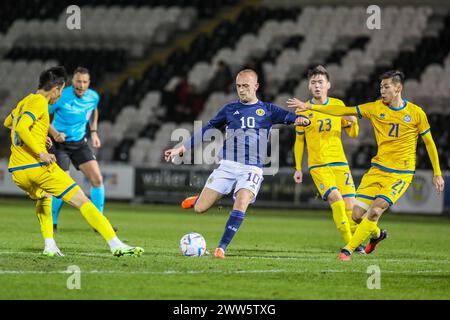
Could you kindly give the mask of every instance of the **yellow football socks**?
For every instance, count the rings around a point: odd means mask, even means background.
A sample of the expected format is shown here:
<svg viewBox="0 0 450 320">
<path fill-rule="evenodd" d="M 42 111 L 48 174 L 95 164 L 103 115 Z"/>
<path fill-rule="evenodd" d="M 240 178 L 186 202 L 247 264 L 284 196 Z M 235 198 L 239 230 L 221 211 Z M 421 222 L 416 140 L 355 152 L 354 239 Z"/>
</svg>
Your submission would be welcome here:
<svg viewBox="0 0 450 320">
<path fill-rule="evenodd" d="M 41 230 L 42 235 L 44 239 L 53 238 L 53 232 L 52 207 L 52 198 L 45 198 L 37 200 L 36 207 L 36 213 L 40 224 Z"/>
<path fill-rule="evenodd" d="M 353 236 L 356 230 L 357 226 L 356 222 L 352 219 L 352 210 L 346 210 L 346 214 L 349 222 L 350 228 L 350 229 L 352 236 Z"/>
<path fill-rule="evenodd" d="M 81 213 L 90 225 L 93 228 L 98 231 L 103 238 L 107 241 L 111 240 L 112 238 L 117 237 L 110 223 L 106 218 L 95 206 L 92 202 L 87 202 L 82 205 L 80 209 Z"/>
<path fill-rule="evenodd" d="M 351 240 L 352 236 L 350 229 L 350 225 L 348 219 L 345 208 L 345 203 L 342 199 L 331 204 L 332 211 L 333 215 L 333 219 L 335 223 L 337 228 L 341 234 L 345 242 L 346 243 L 347 243 Z"/>
<path fill-rule="evenodd" d="M 366 238 L 370 235 L 374 238 L 378 237 L 380 233 L 380 229 L 377 225 L 377 221 L 372 221 L 365 217 L 362 221 L 357 227 L 356 231 L 351 239 L 347 244 L 345 248 L 352 252 L 362 243 L 366 240 Z"/>
</svg>

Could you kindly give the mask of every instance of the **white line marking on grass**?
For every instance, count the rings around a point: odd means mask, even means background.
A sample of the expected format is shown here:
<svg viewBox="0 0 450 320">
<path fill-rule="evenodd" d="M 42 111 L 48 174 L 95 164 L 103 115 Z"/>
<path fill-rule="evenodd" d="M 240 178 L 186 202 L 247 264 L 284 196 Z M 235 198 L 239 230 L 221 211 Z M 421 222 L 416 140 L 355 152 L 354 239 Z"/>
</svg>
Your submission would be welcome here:
<svg viewBox="0 0 450 320">
<path fill-rule="evenodd" d="M 112 253 L 98 253 L 78 252 L 72 252 L 68 254 L 71 255 L 76 256 L 78 255 L 94 257 L 96 256 L 99 257 L 113 257 Z M 0 255 L 16 255 L 14 254 L 21 255 L 27 255 L 42 256 L 42 252 L 38 251 L 36 252 L 32 252 L 12 251 L 0 251 Z"/>
<path fill-rule="evenodd" d="M 227 258 L 233 259 L 256 260 L 283 260 L 304 261 L 327 262 L 334 260 L 338 261 L 336 257 L 328 253 L 300 256 L 259 256 L 231 255 Z M 444 259 L 440 260 L 434 259 L 421 259 L 409 258 L 393 259 L 384 257 L 380 257 L 381 261 L 378 262 L 383 263 L 400 263 L 411 262 L 415 263 L 438 264 L 446 264 L 450 263 L 450 259 Z M 67 254 L 64 252 L 68 256 L 77 256 L 100 257 L 113 257 L 113 255 L 109 253 L 76 252 L 74 252 Z M 0 255 L 27 255 L 42 256 L 41 252 L 33 252 L 11 251 L 0 251 Z M 363 261 L 360 259 L 364 259 L 364 255 L 356 257 L 357 261 Z"/>
<path fill-rule="evenodd" d="M 236 259 L 250 259 L 283 260 L 297 260 L 312 261 L 325 262 L 323 261 L 337 260 L 337 256 L 331 258 L 329 254 L 324 254 L 319 256 L 313 256 L 307 255 L 303 257 L 301 256 L 294 257 L 290 256 L 236 256 L 238 255 L 228 256 Z M 446 260 L 431 260 L 423 259 L 421 260 L 412 258 L 394 259 L 383 257 L 383 263 L 392 263 L 390 262 L 399 263 L 411 262 L 428 263 L 450 263 L 450 260 L 444 259 Z M 356 258 L 360 260 L 365 258 L 363 254 L 362 257 Z"/>
<path fill-rule="evenodd" d="M 109 270 L 94 270 L 80 271 L 84 274 L 124 274 L 147 275 L 178 275 L 201 274 L 246 274 L 269 273 L 288 273 L 292 274 L 313 273 L 359 273 L 366 274 L 365 270 L 361 271 L 353 271 L 337 269 L 312 270 L 304 269 L 292 270 L 278 269 L 270 269 L 266 270 L 238 270 L 234 271 L 220 270 L 184 270 L 186 271 L 178 270 L 154 271 L 131 271 Z M 35 274 L 39 275 L 44 274 L 72 274 L 66 270 L 47 271 L 25 270 L 0 270 L 0 275 L 22 275 Z M 383 273 L 403 274 L 407 274 L 409 275 L 417 273 L 450 273 L 448 270 L 408 270 L 399 271 L 391 270 L 383 270 Z"/>
<path fill-rule="evenodd" d="M 216 270 L 188 270 L 184 271 L 180 270 L 154 271 L 131 271 L 109 270 L 89 270 L 85 271 L 81 270 L 81 273 L 86 274 L 134 274 L 141 275 L 139 274 L 162 275 L 173 275 L 196 274 L 207 274 L 211 273 L 226 274 L 256 273 L 279 273 L 288 272 L 287 270 L 279 269 L 270 269 L 268 270 L 238 270 L 234 271 Z M 23 270 L 0 270 L 0 275 L 5 274 L 17 274 L 21 275 L 26 274 L 71 274 L 73 273 L 66 270 L 56 271 L 45 271 Z"/>
</svg>

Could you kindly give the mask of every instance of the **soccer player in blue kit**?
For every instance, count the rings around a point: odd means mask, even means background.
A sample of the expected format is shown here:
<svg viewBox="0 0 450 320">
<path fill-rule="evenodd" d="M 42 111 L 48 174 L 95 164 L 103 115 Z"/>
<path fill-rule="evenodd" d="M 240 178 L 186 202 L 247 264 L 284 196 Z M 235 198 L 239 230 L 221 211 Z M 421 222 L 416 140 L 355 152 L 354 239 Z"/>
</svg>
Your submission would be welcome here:
<svg viewBox="0 0 450 320">
<path fill-rule="evenodd" d="M 240 100 L 224 105 L 207 124 L 188 141 L 179 147 L 166 150 L 164 154 L 166 161 L 168 161 L 192 148 L 203 140 L 204 135 L 209 129 L 226 127 L 226 137 L 220 157 L 220 166 L 211 173 L 200 195 L 191 203 L 197 213 L 204 213 L 218 200 L 224 195 L 229 193 L 234 189 L 234 204 L 221 239 L 214 253 L 215 257 L 223 259 L 227 248 L 244 219 L 246 210 L 250 204 L 254 202 L 263 180 L 263 167 L 267 153 L 268 135 L 273 124 L 294 124 L 298 126 L 306 126 L 311 123 L 306 117 L 296 115 L 273 104 L 260 101 L 256 96 L 256 92 L 259 86 L 257 73 L 250 69 L 246 69 L 239 72 L 236 78 L 236 88 Z"/>
<path fill-rule="evenodd" d="M 98 111 L 99 95 L 93 90 L 89 88 L 90 82 L 90 77 L 89 70 L 82 67 L 77 67 L 74 72 L 71 86 L 66 87 L 63 91 L 60 99 L 55 103 L 49 106 L 49 113 L 54 115 L 49 131 L 53 141 L 54 149 L 51 150 L 55 153 L 58 165 L 69 174 L 70 162 L 87 177 L 91 185 L 90 196 L 92 201 L 99 211 L 103 214 L 105 194 L 102 175 L 96 158 L 92 151 L 88 145 L 86 136 L 87 123 L 90 122 L 90 130 L 92 142 L 94 148 L 101 148 L 101 143 L 97 131 Z M 57 227 L 59 212 L 63 203 L 62 199 L 53 197 L 52 206 L 53 228 L 56 233 Z"/>
</svg>

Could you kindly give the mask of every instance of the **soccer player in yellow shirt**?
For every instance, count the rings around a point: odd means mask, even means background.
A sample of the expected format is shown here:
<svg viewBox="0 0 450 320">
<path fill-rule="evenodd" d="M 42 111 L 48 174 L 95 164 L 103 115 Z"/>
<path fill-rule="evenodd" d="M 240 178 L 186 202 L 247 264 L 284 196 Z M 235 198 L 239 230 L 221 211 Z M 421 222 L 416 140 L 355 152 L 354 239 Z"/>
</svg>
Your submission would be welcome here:
<svg viewBox="0 0 450 320">
<path fill-rule="evenodd" d="M 371 120 L 373 126 L 378 147 L 378 151 L 371 163 L 371 167 L 368 172 L 364 174 L 356 195 L 357 199 L 353 211 L 353 219 L 360 222 L 352 238 L 340 252 L 339 259 L 344 261 L 349 260 L 352 253 L 367 237 L 372 236 L 365 249 L 365 253 L 370 253 L 375 249 L 379 242 L 387 237 L 387 231 L 378 227 L 378 221 L 385 210 L 392 205 L 405 193 L 413 178 L 415 170 L 417 140 L 419 136 L 423 139 L 434 171 L 433 183 L 438 195 L 444 191 L 444 182 L 440 168 L 437 149 L 431 134 L 427 117 L 422 108 L 402 98 L 404 76 L 402 72 L 393 70 L 382 74 L 380 87 L 381 99 L 376 101 L 352 107 L 338 105 L 332 106 L 320 106 L 307 104 L 294 98 L 287 101 L 288 105 L 302 111 L 312 110 L 327 114 L 339 116 L 348 115 L 356 115 L 360 118 L 364 117 Z"/>
<path fill-rule="evenodd" d="M 296 139 L 294 147 L 295 161 L 295 167 L 294 182 L 299 183 L 303 181 L 302 163 L 305 141 L 308 153 L 308 168 L 319 193 L 324 201 L 328 201 L 331 207 L 334 221 L 346 244 L 350 241 L 357 225 L 352 219 L 352 210 L 356 192 L 350 169 L 344 151 L 341 138 L 342 127 L 352 139 L 357 137 L 359 129 L 356 117 L 352 116 L 332 116 L 310 110 L 296 113 L 306 117 L 311 120 L 311 125 L 306 127 L 296 127 Z M 314 105 L 325 105 L 328 109 L 332 105 L 346 106 L 341 100 L 327 96 L 331 85 L 328 72 L 323 66 L 319 65 L 308 71 L 309 86 L 308 87 L 312 97 L 307 103 Z M 365 253 L 364 248 L 361 244 L 354 250 L 360 253 Z"/>
<path fill-rule="evenodd" d="M 57 165 L 55 155 L 47 153 L 46 144 L 50 123 L 49 119 L 48 104 L 53 104 L 58 100 L 65 85 L 67 77 L 64 67 L 54 67 L 42 72 L 40 76 L 38 90 L 21 100 L 4 121 L 4 125 L 11 130 L 11 154 L 8 169 L 12 174 L 12 178 L 15 184 L 26 192 L 32 200 L 36 200 L 36 213 L 40 224 L 45 246 L 43 254 L 47 256 L 63 256 L 56 244 L 53 235 L 53 227 L 51 207 L 52 196 L 60 198 L 78 209 L 90 225 L 97 230 L 107 242 L 114 256 L 140 256 L 144 250 L 139 247 L 130 247 L 119 240 L 109 222 L 85 195 L 81 189 L 68 174 L 67 174 Z"/>
</svg>

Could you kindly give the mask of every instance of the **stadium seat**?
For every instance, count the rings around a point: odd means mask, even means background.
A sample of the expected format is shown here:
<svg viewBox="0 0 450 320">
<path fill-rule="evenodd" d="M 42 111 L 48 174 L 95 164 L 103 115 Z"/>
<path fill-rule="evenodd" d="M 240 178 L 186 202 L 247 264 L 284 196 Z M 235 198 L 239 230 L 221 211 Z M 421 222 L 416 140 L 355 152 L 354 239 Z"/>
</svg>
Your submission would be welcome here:
<svg viewBox="0 0 450 320">
<path fill-rule="evenodd" d="M 131 77 L 123 83 L 116 95 L 109 92 L 102 95 L 102 106 L 99 132 L 104 139 L 107 150 L 103 153 L 104 159 L 126 161 L 136 164 L 147 162 L 157 164 L 163 161 L 159 153 L 170 144 L 166 139 L 176 127 L 188 127 L 192 131 L 192 125 L 170 123 L 170 116 L 176 105 L 174 91 L 181 76 L 186 75 L 189 83 L 195 86 L 204 102 L 195 118 L 206 123 L 222 105 L 237 98 L 233 90 L 208 91 L 209 84 L 214 81 L 217 62 L 226 61 L 233 75 L 242 68 L 258 66 L 261 78 L 260 99 L 273 101 L 284 108 L 286 98 L 293 96 L 304 99 L 309 97 L 306 75 L 307 69 L 316 64 L 325 64 L 330 73 L 332 82 L 331 94 L 351 105 L 378 98 L 378 75 L 394 65 L 406 73 L 405 97 L 422 106 L 427 112 L 450 114 L 447 102 L 450 97 L 450 44 L 447 40 L 450 34 L 450 11 L 444 8 L 437 10 L 429 6 L 383 6 L 382 23 L 393 27 L 372 31 L 365 27 L 367 17 L 366 8 L 362 6 L 300 6 L 294 1 L 285 0 L 285 7 L 280 3 L 267 6 L 243 8 L 236 21 L 224 21 L 208 33 L 198 35 L 188 47 L 171 52 L 164 67 L 158 64 L 151 65 L 139 79 Z M 64 26 L 66 16 L 64 10 L 67 0 L 52 6 L 44 5 L 42 12 L 4 17 L 0 16 L 0 52 L 0 114 L 4 115 L 17 100 L 36 86 L 35 79 L 43 67 L 63 63 L 70 70 L 80 63 L 92 69 L 93 83 L 99 83 L 104 75 L 112 76 L 126 69 L 129 59 L 139 59 L 152 50 L 152 46 L 162 46 L 180 32 L 188 33 L 197 19 L 214 19 L 219 1 L 197 0 L 193 2 L 155 0 L 147 3 L 131 0 L 125 5 L 119 5 L 114 1 L 92 1 L 82 7 L 84 22 L 82 32 L 69 32 Z M 361 121 L 361 139 L 344 139 L 350 153 L 367 149 L 373 136 L 370 124 Z M 132 141 L 138 138 L 145 139 L 144 151 L 138 151 L 137 142 Z M 238 1 L 228 0 L 223 4 L 234 5 Z M 292 159 L 287 159 L 286 165 L 292 165 Z M 288 133 L 283 139 L 293 139 Z M 28 77 L 18 76 L 26 72 Z"/>
</svg>

